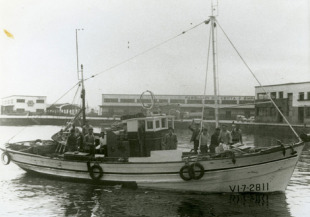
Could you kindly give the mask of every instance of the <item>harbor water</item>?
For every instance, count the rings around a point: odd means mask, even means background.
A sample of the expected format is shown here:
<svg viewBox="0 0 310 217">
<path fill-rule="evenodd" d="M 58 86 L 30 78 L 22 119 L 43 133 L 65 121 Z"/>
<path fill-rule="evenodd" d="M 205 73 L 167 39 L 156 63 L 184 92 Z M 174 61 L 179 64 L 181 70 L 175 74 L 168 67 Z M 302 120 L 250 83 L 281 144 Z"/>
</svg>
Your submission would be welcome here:
<svg viewBox="0 0 310 217">
<path fill-rule="evenodd" d="M 0 216 L 77 216 L 89 217 L 100 216 L 197 216 L 271 216 L 292 216 L 301 217 L 310 215 L 310 146 L 306 145 L 285 193 L 261 194 L 195 194 L 183 192 L 165 191 L 158 191 L 147 189 L 137 189 L 123 188 L 119 185 L 113 186 L 96 185 L 87 183 L 67 181 L 30 175 L 12 163 L 6 166 L 0 164 Z M 0 138 L 1 144 L 8 141 L 17 141 L 37 139 L 50 139 L 51 135 L 59 130 L 60 126 L 0 126 Z M 265 146 L 276 145 L 277 139 L 290 143 L 295 141 L 288 135 L 281 135 L 281 133 L 267 134 L 258 131 L 256 135 L 250 134 L 242 135 L 246 144 L 258 146 Z M 189 142 L 190 130 L 176 130 L 179 142 L 179 149 L 188 150 L 192 148 Z"/>
</svg>

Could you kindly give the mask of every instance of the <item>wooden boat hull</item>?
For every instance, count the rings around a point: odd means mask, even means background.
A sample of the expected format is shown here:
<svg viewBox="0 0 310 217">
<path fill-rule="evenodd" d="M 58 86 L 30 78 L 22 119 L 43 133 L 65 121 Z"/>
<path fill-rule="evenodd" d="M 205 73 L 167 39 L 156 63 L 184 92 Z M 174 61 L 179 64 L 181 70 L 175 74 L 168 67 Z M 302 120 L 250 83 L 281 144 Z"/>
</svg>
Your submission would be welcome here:
<svg viewBox="0 0 310 217">
<path fill-rule="evenodd" d="M 235 161 L 231 158 L 205 159 L 201 160 L 191 159 L 187 162 L 181 159 L 176 161 L 151 162 L 146 158 L 137 159 L 127 162 L 74 161 L 46 157 L 7 149 L 5 151 L 9 154 L 12 161 L 24 170 L 42 174 L 64 178 L 86 180 L 92 181 L 92 179 L 89 168 L 95 165 L 102 167 L 102 177 L 93 181 L 98 182 L 104 181 L 111 182 L 135 183 L 139 187 L 182 191 L 203 192 L 270 192 L 285 191 L 300 155 L 304 144 L 301 143 L 294 145 L 294 153 L 290 147 L 282 148 L 274 148 L 270 151 L 265 153 L 252 154 L 236 157 Z M 180 175 L 181 168 L 186 164 L 190 165 L 196 162 L 203 166 L 204 174 L 199 180 L 192 179 L 188 181 L 183 180 Z M 170 151 L 167 154 L 175 153 Z"/>
</svg>

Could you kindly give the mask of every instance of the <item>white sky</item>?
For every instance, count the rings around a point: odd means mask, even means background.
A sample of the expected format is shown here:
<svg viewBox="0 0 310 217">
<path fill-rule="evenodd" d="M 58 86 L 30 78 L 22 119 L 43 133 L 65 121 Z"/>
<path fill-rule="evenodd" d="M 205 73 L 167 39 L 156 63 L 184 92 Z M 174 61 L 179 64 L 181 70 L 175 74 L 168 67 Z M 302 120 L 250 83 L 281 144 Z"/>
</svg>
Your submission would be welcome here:
<svg viewBox="0 0 310 217">
<path fill-rule="evenodd" d="M 9 0 L 0 0 L 0 98 L 12 95 L 46 95 L 48 103 L 52 103 L 68 90 L 77 82 L 75 36 L 75 28 L 85 28 L 79 34 L 79 60 L 84 66 L 85 78 L 98 73 L 180 33 L 205 20 L 210 16 L 210 0 L 67 0 Z M 263 85 L 271 84 L 310 81 L 309 35 L 310 29 L 309 4 L 307 0 L 220 0 L 218 20 Z M 209 32 L 209 25 L 201 25 L 195 29 L 146 54 L 86 82 L 87 100 L 91 107 L 101 104 L 101 93 L 130 93 L 139 94 L 146 90 L 150 90 L 157 94 L 203 94 Z M 219 57 L 220 95 L 254 95 L 254 88 L 257 84 L 221 32 L 218 28 Z M 210 72 L 207 95 L 213 94 L 212 77 Z M 62 102 L 71 102 L 75 91 L 74 89 Z M 13 34 L 16 39 L 10 39 L 3 32 L 4 28 Z"/>
</svg>

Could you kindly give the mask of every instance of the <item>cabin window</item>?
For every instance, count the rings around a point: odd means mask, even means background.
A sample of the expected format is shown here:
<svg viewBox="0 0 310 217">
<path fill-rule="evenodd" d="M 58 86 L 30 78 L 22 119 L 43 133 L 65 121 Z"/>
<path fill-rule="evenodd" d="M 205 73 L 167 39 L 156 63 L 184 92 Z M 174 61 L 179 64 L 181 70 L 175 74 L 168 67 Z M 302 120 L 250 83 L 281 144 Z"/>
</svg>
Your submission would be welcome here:
<svg viewBox="0 0 310 217">
<path fill-rule="evenodd" d="M 153 129 L 153 121 L 147 121 L 147 129 Z"/>
<path fill-rule="evenodd" d="M 158 120 L 155 121 L 156 128 L 160 128 L 160 121 Z"/>
<path fill-rule="evenodd" d="M 167 128 L 166 119 L 161 119 L 162 128 Z"/>
</svg>

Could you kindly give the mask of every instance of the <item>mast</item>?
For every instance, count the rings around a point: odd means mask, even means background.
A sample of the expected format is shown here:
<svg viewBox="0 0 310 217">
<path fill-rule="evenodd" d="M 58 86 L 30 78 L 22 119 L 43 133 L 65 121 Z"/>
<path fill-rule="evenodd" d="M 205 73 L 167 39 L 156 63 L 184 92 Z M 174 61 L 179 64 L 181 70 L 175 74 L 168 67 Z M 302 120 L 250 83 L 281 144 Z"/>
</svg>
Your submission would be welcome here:
<svg viewBox="0 0 310 217">
<path fill-rule="evenodd" d="M 83 64 L 81 64 L 81 77 L 82 89 L 81 93 L 82 103 L 82 125 L 84 126 L 86 122 L 86 114 L 85 99 L 85 90 L 84 83 L 83 68 Z"/>
<path fill-rule="evenodd" d="M 211 9 L 212 11 L 212 16 L 210 16 L 211 26 L 212 47 L 213 61 L 213 70 L 214 84 L 214 88 L 215 106 L 215 126 L 218 127 L 219 125 L 219 116 L 218 99 L 218 90 L 217 83 L 218 85 L 217 70 L 217 61 L 216 57 L 217 53 L 216 49 L 215 40 L 215 18 L 217 11 L 217 3 L 215 6 L 212 1 Z"/>
</svg>

